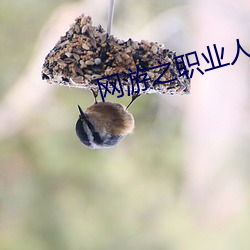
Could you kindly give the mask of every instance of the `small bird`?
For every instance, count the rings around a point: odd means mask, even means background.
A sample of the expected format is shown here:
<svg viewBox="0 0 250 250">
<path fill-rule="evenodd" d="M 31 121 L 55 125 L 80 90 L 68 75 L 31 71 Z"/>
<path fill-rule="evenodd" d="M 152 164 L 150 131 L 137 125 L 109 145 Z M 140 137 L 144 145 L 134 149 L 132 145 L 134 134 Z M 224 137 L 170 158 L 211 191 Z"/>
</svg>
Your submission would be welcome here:
<svg viewBox="0 0 250 250">
<path fill-rule="evenodd" d="M 131 113 L 126 110 L 137 97 L 132 98 L 132 100 L 126 109 L 126 107 L 118 103 L 106 102 L 97 102 L 96 98 L 97 94 L 92 90 L 95 99 L 95 103 L 86 109 L 85 113 L 79 105 L 78 106 L 79 112 L 80 114 L 76 124 L 76 133 L 81 142 L 87 147 L 92 149 L 105 148 L 110 148 L 118 145 L 123 138 L 127 135 L 132 133 L 134 128 L 134 119 Z"/>
</svg>

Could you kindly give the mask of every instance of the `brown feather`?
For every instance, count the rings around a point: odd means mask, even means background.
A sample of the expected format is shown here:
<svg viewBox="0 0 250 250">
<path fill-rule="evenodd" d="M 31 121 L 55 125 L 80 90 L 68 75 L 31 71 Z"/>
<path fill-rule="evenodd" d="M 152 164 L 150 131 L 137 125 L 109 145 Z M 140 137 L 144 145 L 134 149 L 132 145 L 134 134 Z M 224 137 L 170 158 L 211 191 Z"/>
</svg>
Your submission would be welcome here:
<svg viewBox="0 0 250 250">
<path fill-rule="evenodd" d="M 132 133 L 134 128 L 134 119 L 132 115 L 127 111 L 123 105 L 117 103 L 105 102 L 101 102 L 91 106 L 86 109 L 86 114 L 94 125 L 98 131 L 103 131 L 105 130 L 112 135 L 126 135 Z"/>
</svg>

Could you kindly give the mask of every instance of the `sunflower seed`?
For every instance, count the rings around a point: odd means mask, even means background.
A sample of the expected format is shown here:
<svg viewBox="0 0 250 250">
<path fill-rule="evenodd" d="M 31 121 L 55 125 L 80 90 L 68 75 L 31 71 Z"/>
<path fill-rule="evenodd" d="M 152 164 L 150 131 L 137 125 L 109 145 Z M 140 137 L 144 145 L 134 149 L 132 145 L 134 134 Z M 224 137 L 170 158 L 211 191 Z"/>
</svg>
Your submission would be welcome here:
<svg viewBox="0 0 250 250">
<path fill-rule="evenodd" d="M 88 60 L 84 62 L 86 63 L 84 64 L 89 65 L 94 65 L 94 62 L 90 60 Z"/>
<path fill-rule="evenodd" d="M 91 48 L 85 43 L 83 43 L 82 46 L 83 49 L 88 50 Z"/>
</svg>

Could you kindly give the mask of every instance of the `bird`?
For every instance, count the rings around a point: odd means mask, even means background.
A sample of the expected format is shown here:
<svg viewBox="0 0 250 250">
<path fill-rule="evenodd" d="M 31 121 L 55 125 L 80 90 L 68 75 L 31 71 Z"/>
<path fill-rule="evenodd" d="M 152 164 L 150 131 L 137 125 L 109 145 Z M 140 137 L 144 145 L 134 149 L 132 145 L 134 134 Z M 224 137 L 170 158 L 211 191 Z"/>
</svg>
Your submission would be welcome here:
<svg viewBox="0 0 250 250">
<path fill-rule="evenodd" d="M 132 133 L 135 127 L 135 123 L 133 115 L 129 111 L 128 113 L 128 108 L 134 101 L 139 95 L 133 96 L 131 101 L 126 108 L 122 104 L 110 102 L 98 102 L 96 98 L 98 94 L 92 90 L 95 100 L 94 104 L 87 108 L 84 112 L 78 104 L 79 116 L 75 126 L 76 134 L 83 145 L 91 149 L 110 148 L 117 146 L 127 135 Z"/>
</svg>

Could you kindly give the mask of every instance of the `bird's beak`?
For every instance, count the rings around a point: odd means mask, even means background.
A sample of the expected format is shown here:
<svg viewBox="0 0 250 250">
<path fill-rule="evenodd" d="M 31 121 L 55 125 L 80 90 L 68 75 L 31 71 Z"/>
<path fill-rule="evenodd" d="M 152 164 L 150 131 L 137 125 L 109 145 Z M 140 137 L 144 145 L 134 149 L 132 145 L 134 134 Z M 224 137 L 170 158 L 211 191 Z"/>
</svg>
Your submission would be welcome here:
<svg viewBox="0 0 250 250">
<path fill-rule="evenodd" d="M 78 109 L 80 114 L 80 118 L 86 118 L 85 114 L 79 105 L 78 104 Z"/>
</svg>

